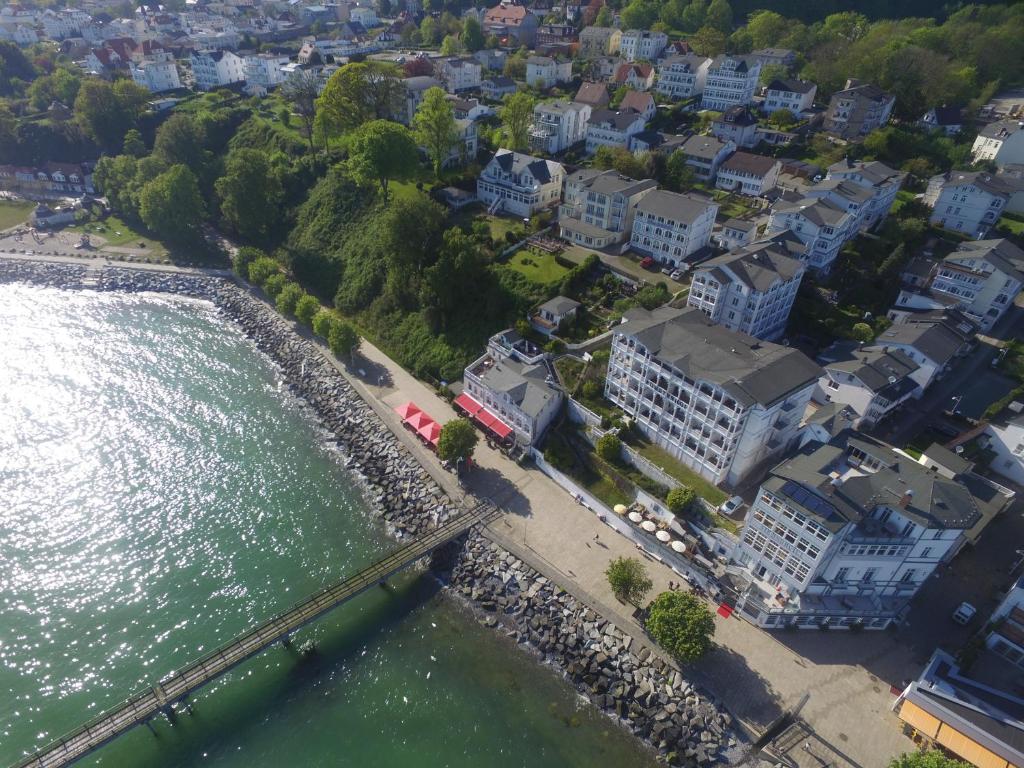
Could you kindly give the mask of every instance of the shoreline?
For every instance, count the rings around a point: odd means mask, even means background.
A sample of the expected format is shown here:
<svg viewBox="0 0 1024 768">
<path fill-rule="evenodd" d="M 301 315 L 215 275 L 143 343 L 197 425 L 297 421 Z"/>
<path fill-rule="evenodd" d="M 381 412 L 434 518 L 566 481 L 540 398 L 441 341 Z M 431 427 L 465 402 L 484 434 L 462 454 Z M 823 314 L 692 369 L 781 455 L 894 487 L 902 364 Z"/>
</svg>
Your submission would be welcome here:
<svg viewBox="0 0 1024 768">
<path fill-rule="evenodd" d="M 731 718 L 709 695 L 687 681 L 681 673 L 645 648 L 631 651 L 632 638 L 581 601 L 476 530 L 471 532 L 461 549 L 450 551 L 449 566 L 439 576 L 447 593 L 472 611 L 487 626 L 499 630 L 547 665 L 555 667 L 577 691 L 670 764 L 700 766 L 734 761 L 741 746 Z M 361 484 L 373 514 L 383 519 L 394 538 L 415 536 L 452 516 L 459 508 L 360 395 L 312 341 L 296 333 L 292 323 L 230 279 L 212 275 L 146 271 L 107 265 L 100 272 L 87 265 L 5 259 L 0 255 L 0 283 L 23 282 L 50 287 L 127 293 L 154 292 L 208 300 L 274 362 L 291 392 L 308 405 Z"/>
</svg>

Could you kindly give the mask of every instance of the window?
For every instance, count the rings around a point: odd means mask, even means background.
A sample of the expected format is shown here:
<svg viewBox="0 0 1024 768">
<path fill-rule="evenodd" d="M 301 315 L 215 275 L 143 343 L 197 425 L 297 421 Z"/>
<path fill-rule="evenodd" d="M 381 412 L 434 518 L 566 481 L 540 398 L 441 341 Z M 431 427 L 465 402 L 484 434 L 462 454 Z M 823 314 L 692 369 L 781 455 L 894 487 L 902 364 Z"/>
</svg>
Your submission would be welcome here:
<svg viewBox="0 0 1024 768">
<path fill-rule="evenodd" d="M 866 569 L 862 577 L 862 583 L 872 583 L 876 574 L 877 570 L 876 568 L 870 568 Z"/>
<path fill-rule="evenodd" d="M 845 583 L 847 579 L 849 572 L 849 568 L 845 567 L 839 569 L 836 573 L 834 579 L 834 583 Z"/>
<path fill-rule="evenodd" d="M 921 551 L 920 556 L 922 558 L 928 558 L 930 555 L 932 551 L 932 547 L 927 547 Z"/>
<path fill-rule="evenodd" d="M 910 584 L 915 583 L 916 579 L 916 569 L 909 569 L 901 576 L 900 582 L 904 584 Z"/>
</svg>

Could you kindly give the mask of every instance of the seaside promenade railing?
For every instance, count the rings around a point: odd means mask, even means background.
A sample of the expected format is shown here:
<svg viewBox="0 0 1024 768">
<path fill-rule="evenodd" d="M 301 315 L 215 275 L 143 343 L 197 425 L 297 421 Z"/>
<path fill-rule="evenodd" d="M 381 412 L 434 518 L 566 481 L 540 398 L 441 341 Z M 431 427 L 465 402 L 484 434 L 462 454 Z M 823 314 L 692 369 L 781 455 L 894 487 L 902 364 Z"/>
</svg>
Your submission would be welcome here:
<svg viewBox="0 0 1024 768">
<path fill-rule="evenodd" d="M 325 588 L 198 659 L 171 673 L 152 686 L 139 692 L 15 764 L 14 768 L 55 768 L 73 763 L 134 727 L 147 722 L 162 713 L 172 716 L 171 705 L 185 700 L 191 693 L 277 642 L 287 643 L 291 634 L 345 602 L 389 578 L 439 547 L 453 540 L 476 525 L 486 525 L 501 513 L 487 502 L 481 504 L 455 517 L 352 576 Z"/>
</svg>

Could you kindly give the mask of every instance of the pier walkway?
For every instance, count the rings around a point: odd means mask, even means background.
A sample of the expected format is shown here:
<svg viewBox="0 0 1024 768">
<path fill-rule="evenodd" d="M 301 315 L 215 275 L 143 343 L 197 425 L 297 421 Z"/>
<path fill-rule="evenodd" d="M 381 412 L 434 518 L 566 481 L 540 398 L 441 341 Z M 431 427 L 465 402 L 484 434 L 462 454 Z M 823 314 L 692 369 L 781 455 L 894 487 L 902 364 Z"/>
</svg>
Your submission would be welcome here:
<svg viewBox="0 0 1024 768">
<path fill-rule="evenodd" d="M 186 700 L 189 695 L 246 660 L 278 642 L 289 644 L 292 633 L 375 585 L 379 584 L 477 525 L 486 525 L 501 513 L 487 502 L 481 504 L 455 517 L 352 576 L 325 588 L 198 659 L 171 673 L 152 686 L 141 691 L 17 763 L 14 768 L 54 768 L 71 764 L 131 729 L 163 713 L 173 719 L 172 705 Z"/>
</svg>

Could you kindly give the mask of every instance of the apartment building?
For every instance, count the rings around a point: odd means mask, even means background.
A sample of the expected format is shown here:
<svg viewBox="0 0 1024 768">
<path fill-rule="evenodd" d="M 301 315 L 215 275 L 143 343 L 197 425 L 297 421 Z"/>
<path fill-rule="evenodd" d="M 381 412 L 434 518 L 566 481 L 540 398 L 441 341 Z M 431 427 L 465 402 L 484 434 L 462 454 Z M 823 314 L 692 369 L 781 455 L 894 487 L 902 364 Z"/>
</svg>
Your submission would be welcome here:
<svg viewBox="0 0 1024 768">
<path fill-rule="evenodd" d="M 468 57 L 443 59 L 437 66 L 438 75 L 445 85 L 446 90 L 450 93 L 457 93 L 462 91 L 476 89 L 480 87 L 482 79 L 482 66 L 478 60 Z"/>
<path fill-rule="evenodd" d="M 614 86 L 624 86 L 639 91 L 647 91 L 653 86 L 655 73 L 653 66 L 645 62 L 637 63 L 622 63 L 616 68 L 611 80 Z"/>
<path fill-rule="evenodd" d="M 760 487 L 731 558 L 735 566 L 729 571 L 746 583 L 736 608 L 762 627 L 882 629 L 901 619 L 906 607 L 937 566 L 953 557 L 961 545 L 1010 501 L 982 479 L 969 473 L 952 477 L 923 466 L 884 443 L 848 429 L 827 443 L 812 442 L 773 469 Z"/>
<path fill-rule="evenodd" d="M 1009 164 L 1024 164 L 1024 120 L 1011 118 L 1007 118 L 987 125 L 982 128 L 972 147 L 972 156 L 975 162 L 991 161 L 999 167 L 1003 167 Z"/>
<path fill-rule="evenodd" d="M 695 135 L 688 138 L 680 149 L 685 157 L 686 164 L 693 168 L 698 179 L 713 183 L 721 163 L 735 151 L 736 147 L 732 141 L 722 141 L 713 136 Z"/>
<path fill-rule="evenodd" d="M 615 327 L 605 389 L 605 396 L 623 411 L 648 438 L 710 482 L 735 486 L 760 464 L 785 452 L 796 438 L 801 415 L 806 408 L 821 369 L 800 352 L 733 331 L 715 324 L 698 309 L 662 307 L 652 312 L 639 308 L 627 312 L 623 323 Z"/>
<path fill-rule="evenodd" d="M 209 90 L 245 80 L 243 60 L 231 51 L 219 50 L 207 50 L 205 51 L 194 51 L 191 55 L 191 65 L 195 86 L 202 90 Z"/>
<path fill-rule="evenodd" d="M 710 199 L 694 194 L 680 194 L 663 190 L 656 190 L 645 196 L 637 207 L 630 238 L 630 248 L 652 257 L 662 264 L 676 268 L 685 267 L 685 258 L 708 245 L 719 206 Z"/>
<path fill-rule="evenodd" d="M 658 78 L 656 90 L 660 95 L 676 101 L 690 98 L 703 92 L 712 59 L 696 55 L 681 55 L 668 57 L 662 61 L 658 68 Z"/>
<path fill-rule="evenodd" d="M 601 82 L 583 82 L 575 95 L 573 100 L 577 102 L 587 104 L 594 110 L 607 108 L 611 98 L 607 83 Z"/>
<path fill-rule="evenodd" d="M 760 140 L 759 134 L 763 129 L 759 128 L 757 118 L 748 106 L 735 105 L 728 108 L 717 118 L 712 121 L 709 134 L 723 141 L 731 141 L 738 147 L 750 148 L 756 146 Z"/>
<path fill-rule="evenodd" d="M 858 139 L 887 123 L 891 114 L 896 98 L 875 85 L 862 84 L 851 78 L 847 83 L 845 89 L 834 94 L 831 99 L 825 117 L 824 126 L 825 130 L 845 139 Z"/>
<path fill-rule="evenodd" d="M 645 121 L 650 121 L 656 115 L 656 105 L 653 97 L 649 93 L 633 90 L 629 90 L 622 99 L 620 103 L 620 110 L 633 110 L 640 114 Z"/>
<path fill-rule="evenodd" d="M 983 437 L 985 447 L 993 453 L 994 457 L 990 463 L 989 468 L 1019 485 L 1024 485 L 1024 415 L 1020 414 L 1007 417 L 998 417 L 986 425 Z"/>
<path fill-rule="evenodd" d="M 804 191 L 805 198 L 826 200 L 832 203 L 838 208 L 847 212 L 853 219 L 850 224 L 850 236 L 867 228 L 867 217 L 873 197 L 873 192 L 868 188 L 841 179 L 825 179 L 811 186 Z"/>
<path fill-rule="evenodd" d="M 593 154 L 601 146 L 605 146 L 627 148 L 631 137 L 643 131 L 647 125 L 643 116 L 633 110 L 612 110 L 602 109 L 592 112 L 586 131 L 586 154 Z"/>
<path fill-rule="evenodd" d="M 1010 200 L 1023 186 L 1020 181 L 1008 176 L 990 174 L 986 172 L 951 171 L 931 178 L 922 199 L 924 203 L 932 208 L 931 223 L 942 228 L 964 233 L 977 238 L 984 237 L 1000 218 Z"/>
<path fill-rule="evenodd" d="M 701 101 L 701 108 L 722 111 L 733 105 L 745 106 L 751 103 L 756 90 L 761 70 L 761 63 L 753 56 L 734 56 L 722 54 L 715 57 L 709 68 Z"/>
<path fill-rule="evenodd" d="M 528 86 L 543 90 L 559 84 L 569 82 L 572 78 L 572 61 L 568 59 L 562 60 L 553 57 L 543 56 L 531 56 L 527 59 L 526 74 L 526 82 Z"/>
<path fill-rule="evenodd" d="M 289 63 L 289 58 L 284 55 L 262 53 L 245 56 L 243 60 L 244 73 L 247 87 L 263 89 L 264 93 L 276 87 L 284 82 L 287 77 L 281 67 Z"/>
<path fill-rule="evenodd" d="M 879 161 L 855 161 L 845 158 L 828 168 L 826 180 L 838 180 L 850 182 L 871 190 L 872 198 L 862 216 L 861 227 L 871 230 L 880 225 L 887 217 L 907 174 L 893 169 Z"/>
<path fill-rule="evenodd" d="M 591 109 L 589 105 L 561 100 L 539 103 L 533 108 L 534 120 L 530 130 L 530 150 L 552 154 L 561 152 L 578 143 L 585 141 L 587 129 L 591 114 Z"/>
<path fill-rule="evenodd" d="M 787 109 L 798 117 L 811 110 L 817 90 L 816 83 L 797 79 L 776 79 L 767 84 L 762 105 L 762 112 L 770 114 L 781 109 Z"/>
<path fill-rule="evenodd" d="M 523 5 L 507 2 L 502 2 L 495 6 L 485 10 L 482 22 L 482 28 L 485 35 L 494 35 L 507 46 L 517 47 L 524 45 L 529 48 L 534 45 L 537 30 L 540 25 L 540 19 Z"/>
<path fill-rule="evenodd" d="M 814 393 L 814 400 L 819 403 L 835 403 L 849 406 L 856 412 L 855 427 L 868 429 L 889 415 L 909 399 L 920 397 L 921 391 L 913 375 L 919 368 L 918 364 L 900 349 L 881 346 L 861 347 L 859 341 L 836 342 L 817 359 L 825 370 Z"/>
<path fill-rule="evenodd" d="M 806 250 L 803 259 L 813 269 L 822 274 L 829 272 L 842 246 L 855 231 L 854 224 L 856 220 L 851 214 L 826 199 L 818 198 L 800 198 L 796 200 L 781 198 L 771 209 L 766 233 L 773 235 L 789 230 L 806 245 Z"/>
<path fill-rule="evenodd" d="M 730 218 L 723 223 L 721 229 L 713 234 L 713 239 L 720 247 L 730 250 L 752 244 L 757 236 L 758 228 L 756 221 Z"/>
<path fill-rule="evenodd" d="M 939 261 L 923 287 L 902 288 L 893 311 L 899 313 L 957 307 L 985 333 L 1004 315 L 1024 286 L 1024 251 L 1006 239 L 963 241 L 954 252 Z"/>
<path fill-rule="evenodd" d="M 713 322 L 730 330 L 766 340 L 775 340 L 784 334 L 790 313 L 806 268 L 799 256 L 803 249 L 802 243 L 789 235 L 783 234 L 771 240 L 763 241 L 705 262 L 695 269 L 687 302 L 689 306 L 700 310 Z"/>
<path fill-rule="evenodd" d="M 503 210 L 518 216 L 528 217 L 544 209 L 557 205 L 560 201 L 564 172 L 563 167 L 558 163 L 500 148 L 479 175 L 477 185 L 477 196 L 492 214 Z"/>
<path fill-rule="evenodd" d="M 668 44 L 668 37 L 664 32 L 645 30 L 629 30 L 622 33 L 620 37 L 619 53 L 621 57 L 631 62 L 640 60 L 651 62 L 655 61 L 661 54 Z"/>
<path fill-rule="evenodd" d="M 620 51 L 621 31 L 615 28 L 590 26 L 583 29 L 579 35 L 579 57 L 586 59 L 591 59 L 614 55 Z"/>
<path fill-rule="evenodd" d="M 437 78 L 430 76 L 414 76 L 403 79 L 405 89 L 404 110 L 398 121 L 410 126 L 417 111 L 425 96 L 427 90 L 434 87 L 443 88 L 444 84 Z"/>
<path fill-rule="evenodd" d="M 895 323 L 880 334 L 872 346 L 887 351 L 900 350 L 918 365 L 918 369 L 910 374 L 919 386 L 918 396 L 935 381 L 951 370 L 972 348 L 978 326 L 958 310 L 954 308 L 929 312 L 911 313 L 897 319 Z"/>
<path fill-rule="evenodd" d="M 515 81 L 510 78 L 503 76 L 494 76 L 481 81 L 480 94 L 486 98 L 495 101 L 501 101 L 505 96 L 510 95 L 516 92 L 517 88 Z"/>
<path fill-rule="evenodd" d="M 629 238 L 638 206 L 645 197 L 657 190 L 657 183 L 652 179 L 637 180 L 624 176 L 613 170 L 602 171 L 584 168 L 566 177 L 563 203 L 559 210 L 559 231 L 562 238 L 577 244 L 593 248 L 603 248 L 624 242 Z"/>
<path fill-rule="evenodd" d="M 717 188 L 749 196 L 763 196 L 776 187 L 782 163 L 775 158 L 737 151 L 722 162 L 718 169 L 715 185 Z"/>
<path fill-rule="evenodd" d="M 180 88 L 181 84 L 176 63 L 172 55 L 167 52 L 160 52 L 145 56 L 141 62 L 130 62 L 129 66 L 132 78 L 135 83 L 145 88 L 152 93 L 157 93 Z"/>
</svg>

